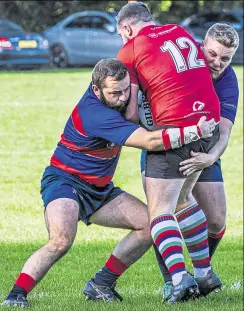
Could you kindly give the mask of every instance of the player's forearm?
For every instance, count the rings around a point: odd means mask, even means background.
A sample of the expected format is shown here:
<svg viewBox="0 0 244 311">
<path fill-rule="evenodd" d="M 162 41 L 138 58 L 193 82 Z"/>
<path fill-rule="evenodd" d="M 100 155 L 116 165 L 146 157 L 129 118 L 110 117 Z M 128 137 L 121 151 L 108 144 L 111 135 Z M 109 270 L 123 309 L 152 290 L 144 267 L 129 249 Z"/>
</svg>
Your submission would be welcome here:
<svg viewBox="0 0 244 311">
<path fill-rule="evenodd" d="M 212 120 L 208 121 L 203 120 L 206 117 L 203 117 L 199 120 L 198 125 L 181 128 L 171 128 L 150 132 L 141 127 L 134 131 L 128 138 L 125 142 L 125 146 L 134 147 L 151 151 L 156 151 L 172 149 L 178 148 L 185 144 L 187 144 L 197 140 L 203 137 L 210 137 L 214 127 L 214 123 Z"/>
<path fill-rule="evenodd" d="M 148 139 L 147 146 L 144 148 L 151 151 L 156 151 L 174 149 L 181 147 L 182 145 L 191 143 L 193 141 L 199 140 L 201 137 L 201 132 L 198 126 L 189 126 L 188 127 L 180 128 L 173 128 L 165 129 L 153 132 L 148 132 Z"/>
<path fill-rule="evenodd" d="M 233 123 L 229 119 L 222 117 L 221 117 L 219 125 L 220 135 L 219 139 L 218 141 L 208 153 L 212 158 L 212 162 L 214 163 L 217 159 L 221 158 L 220 157 L 224 152 L 228 144 L 229 139 L 231 134 Z"/>
<path fill-rule="evenodd" d="M 129 103 L 127 109 L 126 108 L 125 119 L 127 120 L 137 124 L 139 123 L 138 103 L 138 96 L 139 86 L 134 84 L 131 84 L 131 94 Z"/>
<path fill-rule="evenodd" d="M 209 154 L 212 156 L 212 163 L 219 159 L 224 152 L 227 147 L 230 135 L 228 134 L 230 133 L 220 133 L 220 137 L 218 141 L 214 146 L 208 153 Z"/>
<path fill-rule="evenodd" d="M 130 103 L 127 108 L 126 111 L 125 115 L 125 119 L 131 122 L 138 124 L 139 122 L 139 116 L 138 112 L 137 103 L 131 102 Z"/>
</svg>

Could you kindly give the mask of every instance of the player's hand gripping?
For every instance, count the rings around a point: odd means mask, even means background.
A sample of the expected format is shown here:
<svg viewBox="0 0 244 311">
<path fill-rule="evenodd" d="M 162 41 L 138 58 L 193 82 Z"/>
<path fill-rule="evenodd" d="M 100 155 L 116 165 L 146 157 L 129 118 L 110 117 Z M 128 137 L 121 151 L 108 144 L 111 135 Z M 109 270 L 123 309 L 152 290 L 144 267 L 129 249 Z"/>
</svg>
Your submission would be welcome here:
<svg viewBox="0 0 244 311">
<path fill-rule="evenodd" d="M 212 132 L 214 131 L 216 124 L 217 124 L 213 118 L 211 120 L 207 121 L 206 120 L 206 116 L 202 116 L 197 124 L 198 128 L 199 127 L 201 134 L 201 138 L 207 138 L 212 136 L 213 135 Z"/>
<path fill-rule="evenodd" d="M 207 167 L 208 167 L 213 164 L 215 159 L 213 157 L 211 154 L 208 154 L 199 152 L 195 152 L 191 151 L 190 154 L 191 154 L 191 158 L 184 161 L 180 162 L 180 166 L 179 170 L 184 173 L 182 174 L 188 176 L 197 171 L 202 170 Z"/>
</svg>

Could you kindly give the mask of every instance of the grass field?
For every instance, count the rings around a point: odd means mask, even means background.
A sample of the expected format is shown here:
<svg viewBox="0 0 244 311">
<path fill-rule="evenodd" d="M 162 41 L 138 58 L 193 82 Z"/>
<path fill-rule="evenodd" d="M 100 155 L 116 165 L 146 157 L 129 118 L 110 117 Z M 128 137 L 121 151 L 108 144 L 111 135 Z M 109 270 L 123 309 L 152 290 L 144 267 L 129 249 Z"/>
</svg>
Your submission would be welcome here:
<svg viewBox="0 0 244 311">
<path fill-rule="evenodd" d="M 47 165 L 69 115 L 88 85 L 92 72 L 86 69 L 53 72 L 0 72 L 1 97 L 0 102 L 0 163 L 1 169 L 0 194 L 0 301 L 4 299 L 29 255 L 46 242 L 47 236 L 44 222 L 42 202 L 39 192 L 40 179 L 44 169 Z M 224 287 L 221 293 L 210 295 L 207 299 L 176 306 L 163 305 L 160 293 L 162 282 L 152 249 L 119 279 L 117 288 L 124 298 L 123 304 L 109 304 L 86 302 L 80 291 L 88 279 L 102 266 L 116 244 L 125 234 L 124 230 L 102 228 L 95 226 L 87 227 L 80 223 L 76 240 L 73 247 L 66 257 L 56 264 L 29 296 L 34 310 L 109 310 L 114 311 L 153 310 L 211 310 L 232 311 L 243 310 L 243 208 L 243 91 L 243 67 L 235 67 L 240 87 L 240 97 L 238 114 L 229 145 L 222 159 L 228 203 L 228 211 L 227 232 L 213 260 L 213 264 L 223 281 Z M 114 180 L 115 184 L 145 201 L 140 178 L 139 161 L 140 151 L 130 148 L 124 148 Z"/>
</svg>

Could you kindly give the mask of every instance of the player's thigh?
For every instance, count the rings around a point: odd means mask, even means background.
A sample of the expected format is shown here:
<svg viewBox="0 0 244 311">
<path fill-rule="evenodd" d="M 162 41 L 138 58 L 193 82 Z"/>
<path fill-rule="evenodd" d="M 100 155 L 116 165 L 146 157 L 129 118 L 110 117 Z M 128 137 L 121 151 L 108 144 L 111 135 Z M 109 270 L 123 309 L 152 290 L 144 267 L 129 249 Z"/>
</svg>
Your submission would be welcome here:
<svg viewBox="0 0 244 311">
<path fill-rule="evenodd" d="M 145 171 L 142 171 L 141 175 L 142 179 L 143 188 L 145 193 L 146 193 L 146 182 Z"/>
<path fill-rule="evenodd" d="M 160 214 L 165 213 L 174 213 L 180 193 L 182 187 L 184 183 L 185 179 L 162 179 L 156 178 L 146 177 L 146 194 L 148 203 L 148 207 L 150 219 Z"/>
<path fill-rule="evenodd" d="M 149 221 L 148 217 L 147 206 L 141 201 L 137 198 L 125 192 L 124 192 L 106 204 L 97 211 L 89 218 L 89 222 L 99 225 L 109 227 L 118 228 L 122 228 L 136 230 L 140 230 L 145 228 L 149 226 Z"/>
<path fill-rule="evenodd" d="M 58 240 L 68 244 L 72 244 L 76 234 L 77 230 L 77 225 L 79 217 L 79 205 L 75 200 L 66 198 L 60 198 L 50 202 L 47 206 L 45 212 L 45 219 L 49 235 L 50 240 Z"/>
<path fill-rule="evenodd" d="M 177 210 L 178 210 L 182 207 L 184 208 L 185 206 L 183 205 L 188 204 L 194 200 L 194 198 L 192 194 L 192 191 L 201 173 L 201 171 L 199 172 L 195 172 L 193 173 L 185 179 L 184 183 L 181 190 L 177 204 Z"/>
<path fill-rule="evenodd" d="M 193 190 L 193 194 L 198 203 L 203 210 L 205 214 L 208 221 L 209 226 L 214 223 L 215 225 L 219 223 L 221 227 L 224 226 L 226 217 L 226 199 L 224 186 L 224 182 L 197 182 Z"/>
</svg>

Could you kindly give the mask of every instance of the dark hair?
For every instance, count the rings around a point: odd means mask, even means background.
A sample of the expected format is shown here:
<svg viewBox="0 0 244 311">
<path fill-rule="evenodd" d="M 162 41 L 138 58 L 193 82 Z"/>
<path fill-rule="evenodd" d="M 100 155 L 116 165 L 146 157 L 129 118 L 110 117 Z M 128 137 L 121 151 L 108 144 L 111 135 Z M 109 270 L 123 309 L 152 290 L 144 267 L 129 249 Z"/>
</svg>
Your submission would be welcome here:
<svg viewBox="0 0 244 311">
<path fill-rule="evenodd" d="M 105 87 L 105 81 L 107 77 L 112 77 L 116 81 L 120 81 L 125 78 L 126 74 L 128 71 L 126 67 L 123 63 L 118 60 L 114 58 L 110 58 L 106 59 L 103 59 L 98 62 L 95 66 L 92 72 L 92 83 L 98 87 L 100 89 L 101 89 Z"/>
<path fill-rule="evenodd" d="M 126 20 L 130 20 L 129 21 L 131 24 L 135 24 L 139 22 L 149 22 L 153 20 L 152 16 L 146 5 L 140 2 L 136 2 L 138 3 L 129 3 L 122 7 L 118 14 L 116 18 L 118 26 L 122 21 Z"/>
</svg>

